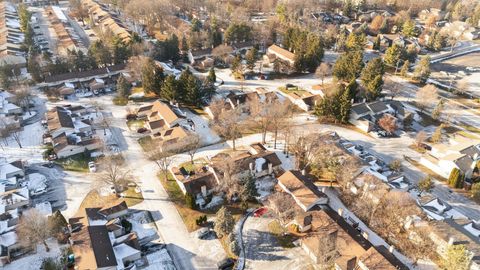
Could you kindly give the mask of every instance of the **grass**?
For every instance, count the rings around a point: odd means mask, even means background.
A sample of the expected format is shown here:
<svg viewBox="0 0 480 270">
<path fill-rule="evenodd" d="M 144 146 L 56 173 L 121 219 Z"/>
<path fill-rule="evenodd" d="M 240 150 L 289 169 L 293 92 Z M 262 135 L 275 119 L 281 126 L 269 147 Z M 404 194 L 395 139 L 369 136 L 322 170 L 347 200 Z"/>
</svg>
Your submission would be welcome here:
<svg viewBox="0 0 480 270">
<path fill-rule="evenodd" d="M 146 120 L 137 119 L 135 120 L 128 120 L 127 122 L 127 126 L 128 126 L 130 130 L 134 130 L 135 131 L 140 128 L 144 127 L 145 121 Z"/>
<path fill-rule="evenodd" d="M 147 137 L 143 137 L 139 139 L 138 138 L 138 142 L 144 151 L 146 152 L 150 150 L 151 150 L 152 143 L 155 141 L 149 136 L 145 136 Z"/>
<path fill-rule="evenodd" d="M 457 134 L 463 136 L 467 138 L 476 140 L 480 139 L 480 136 L 479 136 L 472 134 L 474 133 L 468 132 L 461 130 L 462 131 L 458 131 L 454 134 Z"/>
<path fill-rule="evenodd" d="M 201 158 L 202 159 L 195 159 L 193 162 L 193 164 L 189 161 L 183 163 L 178 166 L 179 168 L 183 167 L 185 170 L 189 172 L 198 170 L 199 169 L 208 164 L 208 163 L 205 159 Z"/>
<path fill-rule="evenodd" d="M 307 91 L 302 89 L 297 87 L 288 88 L 288 89 L 285 87 L 279 87 L 279 90 L 288 95 L 289 94 L 294 94 L 300 97 L 303 97 L 304 95 L 310 93 Z"/>
<path fill-rule="evenodd" d="M 271 234 L 274 235 L 277 240 L 282 247 L 287 248 L 293 248 L 294 246 L 293 241 L 295 240 L 294 237 L 289 234 L 287 234 L 287 230 L 281 226 L 281 225 L 278 220 L 274 220 L 268 224 L 268 228 Z"/>
<path fill-rule="evenodd" d="M 55 160 L 55 163 L 62 166 L 65 170 L 81 172 L 87 172 L 89 171 L 88 166 L 88 162 L 92 161 L 94 159 L 92 159 L 87 155 L 89 154 L 81 153 L 67 158 L 63 158 Z"/>
<path fill-rule="evenodd" d="M 121 193 L 125 195 L 123 197 L 128 207 L 130 207 L 140 203 L 144 200 L 143 197 L 142 192 L 137 193 L 135 190 L 135 187 L 128 187 L 128 189 Z"/>
<path fill-rule="evenodd" d="M 128 103 L 128 99 L 124 97 L 119 96 L 115 96 L 113 99 L 113 104 L 119 106 L 126 106 Z"/>
<path fill-rule="evenodd" d="M 412 145 L 407 146 L 411 149 L 417 152 L 422 154 L 426 153 L 426 149 L 422 147 L 420 147 L 415 144 L 410 144 Z"/>
</svg>

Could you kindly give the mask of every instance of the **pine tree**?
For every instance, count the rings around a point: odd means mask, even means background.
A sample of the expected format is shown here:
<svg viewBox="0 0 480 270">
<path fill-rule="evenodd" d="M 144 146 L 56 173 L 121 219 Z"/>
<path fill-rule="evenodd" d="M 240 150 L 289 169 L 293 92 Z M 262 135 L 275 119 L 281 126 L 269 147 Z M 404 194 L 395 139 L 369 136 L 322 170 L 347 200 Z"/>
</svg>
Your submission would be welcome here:
<svg viewBox="0 0 480 270">
<path fill-rule="evenodd" d="M 467 249 L 462 243 L 457 245 L 449 245 L 444 258 L 441 259 L 440 265 L 442 270 L 466 270 L 470 269 L 470 266 L 472 257 L 470 253 Z"/>
<path fill-rule="evenodd" d="M 349 119 L 350 119 L 351 101 L 351 97 L 352 95 L 349 88 L 345 88 L 340 98 L 340 121 L 343 123 L 348 123 Z"/>
<path fill-rule="evenodd" d="M 403 51 L 401 47 L 396 44 L 393 44 L 392 46 L 387 49 L 384 56 L 384 60 L 386 64 L 394 67 L 398 64 L 402 56 Z"/>
<path fill-rule="evenodd" d="M 245 57 L 246 61 L 247 68 L 252 71 L 254 69 L 257 58 L 257 51 L 254 47 L 247 52 Z"/>
<path fill-rule="evenodd" d="M 195 200 L 193 195 L 189 193 L 188 192 L 185 196 L 185 202 L 187 206 L 191 209 L 196 209 L 196 205 Z"/>
<path fill-rule="evenodd" d="M 400 75 L 403 77 L 407 77 L 409 69 L 410 62 L 408 60 L 404 62 L 400 71 Z"/>
<path fill-rule="evenodd" d="M 380 37 L 381 36 L 377 35 L 373 43 L 373 50 L 378 50 L 376 51 L 380 50 L 381 40 L 380 41 Z"/>
<path fill-rule="evenodd" d="M 366 65 L 361 74 L 361 78 L 363 85 L 366 89 L 367 93 L 367 98 L 370 100 L 375 100 L 381 94 L 383 83 L 384 65 L 382 59 L 379 57 L 373 59 Z"/>
<path fill-rule="evenodd" d="M 339 80 L 350 81 L 353 79 L 357 78 L 364 65 L 363 60 L 363 52 L 359 50 L 355 51 L 350 51 L 343 54 L 338 58 L 333 68 L 332 74 Z"/>
<path fill-rule="evenodd" d="M 142 85 L 146 93 L 154 93 L 158 95 L 160 94 L 161 88 L 164 78 L 163 69 L 157 65 L 153 59 L 149 58 L 142 68 Z"/>
<path fill-rule="evenodd" d="M 125 63 L 128 59 L 130 55 L 130 52 L 128 46 L 124 44 L 122 40 L 120 39 L 121 38 L 115 37 L 113 41 L 113 53 L 114 63 L 116 64 L 120 64 Z"/>
<path fill-rule="evenodd" d="M 235 222 L 232 215 L 228 209 L 224 206 L 222 206 L 218 211 L 216 214 L 216 219 L 214 229 L 217 234 L 220 238 L 226 236 L 232 232 L 234 228 L 235 224 Z"/>
<path fill-rule="evenodd" d="M 242 192 L 242 196 L 245 201 L 254 199 L 258 194 L 256 185 L 256 181 L 254 177 L 249 175 L 244 181 L 245 182 L 244 185 Z"/>
<path fill-rule="evenodd" d="M 208 75 L 206 79 L 207 83 L 214 84 L 216 81 L 216 76 L 214 68 L 212 67 L 209 71 Z"/>
<path fill-rule="evenodd" d="M 121 97 L 128 97 L 131 93 L 131 86 L 129 82 L 127 81 L 123 75 L 120 75 L 120 76 L 117 81 L 117 95 Z"/>
<path fill-rule="evenodd" d="M 430 58 L 431 57 L 427 56 L 422 58 L 421 59 L 419 63 L 416 67 L 414 73 L 414 77 L 422 83 L 426 83 L 426 82 L 430 75 Z"/>
<path fill-rule="evenodd" d="M 441 125 L 436 128 L 431 137 L 431 141 L 434 143 L 439 143 L 441 141 L 442 137 L 442 131 L 444 127 L 442 123 Z"/>
<path fill-rule="evenodd" d="M 405 21 L 402 27 L 402 32 L 405 36 L 410 37 L 412 37 L 416 35 L 415 24 L 416 23 L 412 20 L 408 20 L 406 21 Z"/>
<path fill-rule="evenodd" d="M 174 101 L 177 99 L 178 83 L 174 75 L 168 75 L 165 79 L 165 80 L 162 86 L 161 93 L 161 98 L 162 98 L 169 101 Z"/>
</svg>

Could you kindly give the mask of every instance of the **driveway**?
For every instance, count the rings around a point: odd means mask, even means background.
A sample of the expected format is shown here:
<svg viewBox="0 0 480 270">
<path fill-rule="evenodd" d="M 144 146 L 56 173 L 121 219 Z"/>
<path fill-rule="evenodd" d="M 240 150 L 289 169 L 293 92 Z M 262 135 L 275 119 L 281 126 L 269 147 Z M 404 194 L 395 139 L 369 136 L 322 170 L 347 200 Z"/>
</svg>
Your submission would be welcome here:
<svg viewBox="0 0 480 270">
<path fill-rule="evenodd" d="M 285 248 L 279 245 L 275 237 L 269 232 L 268 225 L 274 219 L 261 217 L 260 218 L 250 217 L 245 222 L 243 230 L 243 240 L 245 245 L 246 265 L 245 269 L 264 269 L 287 270 L 295 270 L 308 269 L 311 264 L 311 260 L 303 250 L 301 247 Z"/>
</svg>

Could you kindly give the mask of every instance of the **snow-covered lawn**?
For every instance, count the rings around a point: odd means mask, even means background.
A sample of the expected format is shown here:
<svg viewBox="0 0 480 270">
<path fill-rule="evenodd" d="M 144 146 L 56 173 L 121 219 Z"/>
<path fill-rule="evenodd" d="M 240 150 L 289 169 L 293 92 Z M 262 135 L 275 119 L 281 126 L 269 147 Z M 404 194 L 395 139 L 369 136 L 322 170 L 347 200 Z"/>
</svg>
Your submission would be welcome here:
<svg viewBox="0 0 480 270">
<path fill-rule="evenodd" d="M 40 269 L 43 260 L 50 257 L 54 258 L 58 258 L 61 253 L 61 248 L 66 246 L 59 245 L 55 239 L 51 239 L 47 241 L 47 243 L 50 249 L 48 253 L 43 245 L 37 245 L 37 252 L 32 254 L 27 255 L 17 260 L 15 260 L 11 263 L 6 265 L 1 268 L 3 270 L 7 270 Z"/>
<path fill-rule="evenodd" d="M 272 193 L 277 181 L 273 178 L 268 176 L 269 177 L 264 177 L 260 179 L 257 179 L 256 183 L 257 192 L 259 195 L 257 198 L 257 199 L 262 200 L 264 199 Z"/>
<path fill-rule="evenodd" d="M 184 109 L 187 119 L 189 119 L 193 121 L 195 125 L 195 132 L 199 135 L 202 145 L 210 145 L 218 142 L 221 140 L 219 136 L 212 130 L 211 130 L 209 126 L 208 119 L 193 113 L 189 110 L 188 109 Z"/>
</svg>

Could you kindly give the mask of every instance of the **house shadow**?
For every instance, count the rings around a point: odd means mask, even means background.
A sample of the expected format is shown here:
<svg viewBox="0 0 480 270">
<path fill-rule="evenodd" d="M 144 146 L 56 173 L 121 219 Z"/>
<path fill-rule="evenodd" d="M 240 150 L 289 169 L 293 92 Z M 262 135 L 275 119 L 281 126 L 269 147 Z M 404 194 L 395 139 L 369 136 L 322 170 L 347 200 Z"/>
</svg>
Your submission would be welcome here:
<svg viewBox="0 0 480 270">
<path fill-rule="evenodd" d="M 169 243 L 166 247 L 169 254 L 173 260 L 175 265 L 176 269 L 210 269 L 207 267 L 201 267 L 199 264 L 201 263 L 207 265 L 205 264 L 209 263 L 205 261 L 204 263 L 200 260 L 196 259 L 196 261 L 194 264 L 194 259 L 197 255 L 175 244 Z M 203 259 L 207 260 L 209 259 L 205 258 Z"/>
<path fill-rule="evenodd" d="M 275 261 L 282 260 L 289 260 L 287 256 L 273 254 L 276 252 L 281 252 L 283 249 L 279 244 L 276 238 L 271 234 L 267 232 L 253 229 L 254 230 L 249 230 L 243 233 L 243 238 L 246 250 L 245 255 L 246 259 L 249 260 Z"/>
<path fill-rule="evenodd" d="M 50 202 L 52 208 L 52 212 L 59 210 L 65 210 L 67 207 L 67 196 L 66 189 L 65 185 L 70 183 L 64 178 L 68 175 L 59 167 L 55 166 L 51 168 L 44 167 L 38 164 L 31 164 L 26 170 L 26 174 L 37 173 L 41 174 L 47 178 L 46 182 L 48 187 L 46 192 L 42 194 L 32 197 L 31 200 L 32 206 L 45 202 Z"/>
</svg>

